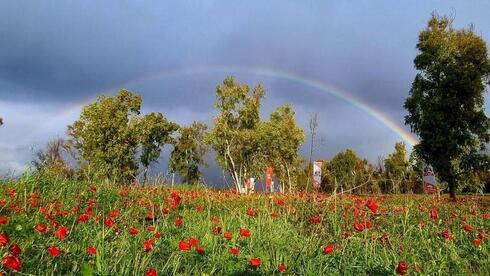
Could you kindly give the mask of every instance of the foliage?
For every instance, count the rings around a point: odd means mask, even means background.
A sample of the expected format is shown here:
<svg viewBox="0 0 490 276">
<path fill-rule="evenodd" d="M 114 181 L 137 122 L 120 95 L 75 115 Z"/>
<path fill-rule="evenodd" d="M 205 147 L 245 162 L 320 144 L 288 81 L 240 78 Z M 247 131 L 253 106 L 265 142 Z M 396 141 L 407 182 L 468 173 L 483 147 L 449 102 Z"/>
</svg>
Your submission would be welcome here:
<svg viewBox="0 0 490 276">
<path fill-rule="evenodd" d="M 346 151 L 336 154 L 328 164 L 327 168 L 332 175 L 335 179 L 337 186 L 338 191 L 341 188 L 345 190 L 354 188 L 361 185 L 364 185 L 366 181 L 368 181 L 370 177 L 370 171 L 367 160 L 360 159 L 353 150 L 347 149 Z"/>
<path fill-rule="evenodd" d="M 67 145 L 65 140 L 61 138 L 58 138 L 53 140 L 48 143 L 45 150 L 41 150 L 37 151 L 36 155 L 36 159 L 32 161 L 32 163 L 37 172 L 43 177 L 49 179 L 64 179 L 71 178 L 74 174 L 74 172 L 67 161 L 64 159 L 63 155 L 66 154 L 65 149 Z"/>
<path fill-rule="evenodd" d="M 490 62 L 485 41 L 474 32 L 472 28 L 468 29 L 455 30 L 452 26 L 452 20 L 446 17 L 440 17 L 434 14 L 428 23 L 427 28 L 420 33 L 417 47 L 419 53 L 413 62 L 418 72 L 413 82 L 409 97 L 405 102 L 404 106 L 409 112 L 404 121 L 420 136 L 420 143 L 414 147 L 418 155 L 431 164 L 440 178 L 448 183 L 451 197 L 455 197 L 456 186 L 459 180 L 478 169 L 489 167 L 489 156 L 485 152 L 485 144 L 490 141 L 489 127 L 490 123 L 484 111 L 484 99 L 485 83 L 489 81 L 490 71 Z"/>
<path fill-rule="evenodd" d="M 3 259 L 16 253 L 21 265 L 19 275 L 143 275 L 152 268 L 160 275 L 267 275 L 280 274 L 279 265 L 285 265 L 285 274 L 298 275 L 395 275 L 400 262 L 407 263 L 407 274 L 446 275 L 490 275 L 490 253 L 488 197 L 462 197 L 457 204 L 427 196 L 405 195 L 361 197 L 350 194 L 334 197 L 322 193 L 265 194 L 241 195 L 229 190 L 218 191 L 193 187 L 161 187 L 119 186 L 108 183 L 61 181 L 47 182 L 37 178 L 23 177 L 20 181 L 0 183 L 0 201 L 3 205 L 0 211 L 1 235 L 8 235 L 8 240 L 1 239 L 0 253 Z M 3 263 L 0 273 L 16 274 Z M 252 258 L 260 258 L 261 264 L 255 267 L 250 264 Z M 231 247 L 240 250 L 237 255 L 230 253 Z"/>
<path fill-rule="evenodd" d="M 401 189 L 406 190 L 406 187 L 402 187 L 402 183 L 408 175 L 409 163 L 407 159 L 407 154 L 404 142 L 399 142 L 395 144 L 395 151 L 388 156 L 384 161 L 385 171 L 386 176 L 390 181 L 393 194 L 394 193 L 400 193 Z"/>
<path fill-rule="evenodd" d="M 198 166 L 205 166 L 207 165 L 204 159 L 204 156 L 208 150 L 208 146 L 204 141 L 207 134 L 207 125 L 200 122 L 193 122 L 189 127 L 182 127 L 179 131 L 179 135 L 174 144 L 174 148 L 171 154 L 169 165 L 171 171 L 177 173 L 184 178 L 184 183 L 194 184 L 203 180 Z"/>
</svg>

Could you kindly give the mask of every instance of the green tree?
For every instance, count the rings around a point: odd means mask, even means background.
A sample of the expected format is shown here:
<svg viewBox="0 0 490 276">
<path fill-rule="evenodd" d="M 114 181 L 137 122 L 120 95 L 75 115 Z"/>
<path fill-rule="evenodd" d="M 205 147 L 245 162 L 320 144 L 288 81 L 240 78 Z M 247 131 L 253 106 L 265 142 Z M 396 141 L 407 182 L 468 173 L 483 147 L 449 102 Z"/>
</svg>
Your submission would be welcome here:
<svg viewBox="0 0 490 276">
<path fill-rule="evenodd" d="M 247 85 L 240 84 L 236 82 L 234 77 L 226 77 L 222 84 L 218 85 L 216 89 L 217 98 L 215 102 L 215 106 L 219 113 L 214 119 L 215 124 L 206 140 L 217 153 L 216 157 L 217 161 L 232 177 L 234 183 L 237 190 L 239 190 L 245 177 L 251 173 L 252 165 L 255 156 L 261 151 L 258 145 L 257 130 L 260 124 L 260 119 L 259 115 L 261 100 L 265 93 L 264 87 L 258 85 L 251 90 Z"/>
<path fill-rule="evenodd" d="M 174 144 L 174 148 L 171 154 L 169 165 L 171 171 L 176 173 L 183 177 L 185 182 L 192 184 L 197 183 L 202 180 L 201 172 L 198 167 L 207 165 L 204 159 L 204 156 L 208 150 L 208 146 L 204 141 L 207 134 L 207 125 L 200 122 L 193 122 L 190 126 L 181 128 L 179 131 L 179 135 Z"/>
<path fill-rule="evenodd" d="M 180 128 L 176 123 L 168 121 L 161 113 L 151 113 L 142 117 L 138 124 L 138 138 L 141 148 L 140 161 L 143 167 L 143 183 L 146 183 L 149 166 L 160 157 L 162 147 L 166 144 L 173 144 L 174 140 L 171 135 Z"/>
<path fill-rule="evenodd" d="M 484 111 L 484 100 L 485 84 L 489 82 L 490 70 L 490 64 L 485 41 L 474 32 L 472 28 L 456 30 L 452 27 L 452 20 L 446 17 L 440 17 L 434 14 L 428 22 L 427 28 L 420 33 L 417 48 L 419 52 L 414 61 L 415 66 L 418 72 L 412 84 L 409 97 L 405 102 L 404 107 L 410 112 L 405 118 L 406 124 L 410 125 L 411 129 L 420 136 L 420 143 L 414 147 L 418 155 L 428 162 L 432 164 L 440 179 L 447 182 L 449 187 L 450 197 L 454 200 L 458 182 L 461 178 L 471 173 L 478 168 L 489 166 L 489 156 L 484 152 L 485 144 L 489 142 L 490 138 L 489 130 L 490 122 Z"/>
<path fill-rule="evenodd" d="M 335 182 L 339 185 L 344 189 L 351 189 L 357 186 L 361 185 L 366 181 L 369 176 L 369 173 L 367 167 L 368 163 L 367 160 L 360 159 L 353 150 L 347 149 L 346 151 L 336 154 L 328 164 L 327 168 L 331 173 L 335 179 Z"/>
<path fill-rule="evenodd" d="M 408 175 L 408 171 L 409 163 L 407 159 L 407 153 L 405 145 L 402 141 L 395 144 L 395 151 L 392 153 L 384 160 L 385 172 L 387 178 L 391 184 L 391 192 L 395 193 L 399 193 L 403 190 L 404 193 L 408 190 L 407 187 L 403 187 L 404 182 L 405 184 L 405 179 Z"/>
<path fill-rule="evenodd" d="M 45 150 L 40 150 L 36 152 L 36 159 L 32 161 L 32 163 L 37 172 L 43 177 L 59 179 L 64 179 L 72 177 L 74 173 L 68 162 L 64 159 L 63 155 L 65 154 L 66 144 L 66 140 L 59 138 L 53 140 L 48 143 Z"/>
</svg>

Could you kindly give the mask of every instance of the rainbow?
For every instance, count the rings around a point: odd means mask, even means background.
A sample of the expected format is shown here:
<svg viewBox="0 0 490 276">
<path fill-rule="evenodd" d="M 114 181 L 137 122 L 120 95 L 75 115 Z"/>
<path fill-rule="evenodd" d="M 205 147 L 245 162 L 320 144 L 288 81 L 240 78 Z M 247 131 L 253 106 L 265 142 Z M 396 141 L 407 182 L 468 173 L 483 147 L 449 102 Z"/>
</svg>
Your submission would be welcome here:
<svg viewBox="0 0 490 276">
<path fill-rule="evenodd" d="M 343 101 L 364 112 L 399 136 L 405 143 L 412 147 L 418 143 L 418 139 L 414 135 L 403 128 L 387 115 L 373 106 L 349 93 L 322 81 L 304 76 L 291 72 L 275 69 L 263 67 L 245 66 L 221 66 L 216 65 L 212 66 L 198 66 L 175 69 L 170 71 L 161 71 L 137 77 L 107 88 L 101 91 L 112 91 L 138 83 L 148 81 L 171 77 L 218 72 L 227 74 L 234 73 L 243 73 L 282 79 L 294 82 L 322 91 Z M 61 116 L 66 116 L 80 111 L 81 107 L 90 101 L 96 95 L 101 93 L 100 91 L 92 95 L 91 98 L 68 106 L 62 109 L 59 114 Z"/>
</svg>

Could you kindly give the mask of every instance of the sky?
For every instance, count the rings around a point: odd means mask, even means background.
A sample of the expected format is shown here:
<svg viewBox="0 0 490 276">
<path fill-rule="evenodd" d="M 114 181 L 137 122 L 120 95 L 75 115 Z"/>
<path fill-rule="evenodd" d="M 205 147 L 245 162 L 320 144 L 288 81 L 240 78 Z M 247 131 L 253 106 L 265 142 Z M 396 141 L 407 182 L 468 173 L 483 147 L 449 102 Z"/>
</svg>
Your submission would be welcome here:
<svg viewBox="0 0 490 276">
<path fill-rule="evenodd" d="M 266 119 L 272 110 L 288 102 L 295 107 L 297 123 L 307 130 L 309 116 L 318 112 L 318 140 L 314 158 L 328 159 L 338 152 L 350 148 L 372 162 L 392 152 L 396 142 L 404 140 L 396 130 L 411 131 L 404 124 L 405 111 L 403 106 L 416 72 L 413 66 L 418 35 L 425 27 L 432 12 L 454 16 L 454 25 L 459 28 L 474 24 L 475 31 L 490 42 L 490 1 L 260 1 L 156 1 L 152 2 L 130 1 L 8 1 L 0 1 L 0 117 L 4 117 L 4 125 L 0 129 L 0 175 L 20 173 L 28 168 L 36 150 L 43 148 L 50 139 L 66 136 L 66 127 L 77 119 L 83 105 L 94 100 L 101 94 L 111 95 L 124 87 L 143 96 L 143 112 L 162 112 L 167 118 L 180 124 L 188 124 L 195 120 L 211 123 L 216 113 L 213 107 L 216 86 L 228 75 L 234 75 L 239 82 L 250 85 L 263 84 L 266 90 L 261 116 Z M 210 154 L 205 176 L 207 182 L 222 182 L 221 173 Z M 167 147 L 153 173 L 165 172 L 169 151 Z M 305 143 L 301 152 L 306 156 L 309 144 Z"/>
</svg>

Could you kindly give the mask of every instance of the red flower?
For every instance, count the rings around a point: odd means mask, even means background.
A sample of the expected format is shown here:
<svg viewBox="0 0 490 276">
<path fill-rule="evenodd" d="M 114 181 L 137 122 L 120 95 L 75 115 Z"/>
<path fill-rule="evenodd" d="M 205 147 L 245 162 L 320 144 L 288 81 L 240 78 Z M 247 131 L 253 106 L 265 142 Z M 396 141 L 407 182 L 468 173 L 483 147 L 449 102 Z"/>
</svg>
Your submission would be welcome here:
<svg viewBox="0 0 490 276">
<path fill-rule="evenodd" d="M 60 255 L 61 253 L 61 251 L 55 246 L 50 246 L 52 247 L 48 248 L 48 253 L 54 257 L 56 257 Z"/>
<path fill-rule="evenodd" d="M 197 246 L 197 252 L 201 254 L 202 254 L 206 251 L 205 250 L 203 247 L 199 246 L 198 248 Z"/>
<path fill-rule="evenodd" d="M 312 224 L 316 224 L 320 223 L 320 217 L 316 215 L 314 216 L 312 216 L 310 220 L 311 225 Z"/>
<path fill-rule="evenodd" d="M 22 262 L 21 259 L 16 256 L 5 256 L 2 261 L 3 267 L 9 269 L 17 271 L 20 271 L 22 266 Z"/>
<path fill-rule="evenodd" d="M 478 233 L 478 238 L 482 240 L 484 240 L 487 236 L 485 233 L 481 232 Z"/>
<path fill-rule="evenodd" d="M 271 213 L 271 215 L 273 218 L 277 218 L 281 216 L 279 213 L 275 212 Z"/>
<path fill-rule="evenodd" d="M 369 199 L 366 204 L 367 207 L 374 213 L 376 213 L 378 211 L 378 207 L 377 202 L 373 199 Z"/>
<path fill-rule="evenodd" d="M 132 228 L 129 228 L 129 233 L 132 235 L 137 235 L 139 233 L 138 229 L 134 228 L 130 227 Z"/>
<path fill-rule="evenodd" d="M 19 245 L 14 243 L 15 244 L 12 244 L 9 248 L 10 253 L 15 256 L 20 255 L 22 251 Z"/>
<path fill-rule="evenodd" d="M 49 227 L 43 224 L 38 224 L 35 226 L 35 230 L 37 230 L 39 232 L 43 233 L 47 233 L 49 231 Z"/>
<path fill-rule="evenodd" d="M 473 239 L 472 242 L 474 246 L 479 246 L 481 244 L 481 240 L 479 239 Z"/>
<path fill-rule="evenodd" d="M 184 251 L 189 251 L 191 248 L 191 244 L 185 241 L 180 241 L 179 244 L 179 250 Z"/>
<path fill-rule="evenodd" d="M 212 223 L 213 222 L 217 223 L 220 222 L 220 218 L 216 217 L 213 217 L 212 219 Z"/>
<path fill-rule="evenodd" d="M 0 233 L 0 245 L 1 247 L 6 246 L 9 242 L 9 236 L 5 233 Z"/>
<path fill-rule="evenodd" d="M 408 267 L 405 261 L 400 261 L 398 264 L 397 268 L 396 269 L 397 274 L 404 275 L 407 273 L 408 269 Z"/>
<path fill-rule="evenodd" d="M 229 232 L 226 232 L 223 234 L 224 238 L 229 239 L 231 239 L 233 235 L 233 234 Z"/>
<path fill-rule="evenodd" d="M 94 185 L 89 186 L 89 189 L 93 191 L 96 191 L 97 189 L 98 188 Z"/>
<path fill-rule="evenodd" d="M 175 226 L 178 227 L 183 223 L 181 222 L 183 222 L 181 217 L 178 217 L 175 221 Z"/>
<path fill-rule="evenodd" d="M 213 227 L 212 231 L 216 234 L 220 234 L 222 229 L 222 228 L 218 226 L 214 226 L 216 227 Z"/>
<path fill-rule="evenodd" d="M 454 236 L 450 234 L 449 230 L 447 229 L 443 231 L 441 235 L 444 238 L 448 240 L 454 240 Z"/>
<path fill-rule="evenodd" d="M 464 230 L 469 231 L 473 231 L 473 227 L 470 225 L 464 225 Z"/>
<path fill-rule="evenodd" d="M 234 255 L 238 255 L 240 252 L 240 250 L 236 248 L 231 248 L 230 251 L 230 253 Z"/>
<path fill-rule="evenodd" d="M 65 226 L 63 226 L 59 227 L 56 231 L 56 234 L 59 239 L 63 239 L 66 238 L 69 232 L 69 228 Z"/>
<path fill-rule="evenodd" d="M 329 244 L 324 248 L 323 253 L 325 254 L 329 254 L 333 253 L 334 249 L 334 246 L 331 244 Z"/>
<path fill-rule="evenodd" d="M 8 223 L 9 219 L 8 217 L 0 217 L 0 225 L 4 225 Z"/>
<path fill-rule="evenodd" d="M 362 224 L 356 223 L 354 225 L 355 230 L 359 231 L 360 232 L 364 230 L 364 226 Z"/>
<path fill-rule="evenodd" d="M 278 266 L 278 270 L 281 271 L 282 271 L 286 270 L 286 266 L 283 264 L 282 264 Z"/>
<path fill-rule="evenodd" d="M 261 265 L 261 261 L 260 258 L 252 258 L 250 261 L 250 265 L 256 267 L 260 266 Z"/>
<path fill-rule="evenodd" d="M 190 237 L 189 239 L 189 243 L 191 246 L 195 246 L 196 248 L 199 247 L 199 242 L 196 238 Z"/>
<path fill-rule="evenodd" d="M 78 217 L 77 222 L 85 222 L 89 220 L 90 216 L 87 214 L 82 214 Z"/>
<path fill-rule="evenodd" d="M 241 229 L 240 230 L 240 236 L 244 237 L 248 237 L 246 238 L 250 237 L 250 231 L 247 229 L 243 228 Z"/>
<path fill-rule="evenodd" d="M 431 210 L 430 208 L 430 219 L 433 220 L 437 220 L 438 218 L 438 210 L 436 208 L 432 208 Z"/>
<path fill-rule="evenodd" d="M 106 218 L 104 221 L 104 224 L 108 227 L 112 227 L 114 225 L 114 221 L 110 218 Z"/>
<path fill-rule="evenodd" d="M 154 268 L 149 268 L 145 274 L 145 276 L 156 276 L 158 275 L 156 269 Z"/>
<path fill-rule="evenodd" d="M 257 215 L 257 212 L 256 211 L 252 209 L 248 209 L 246 212 L 247 215 L 252 217 Z"/>
<path fill-rule="evenodd" d="M 96 255 L 97 251 L 95 247 L 88 247 L 87 249 L 87 253 L 91 255 Z"/>
<path fill-rule="evenodd" d="M 204 209 L 205 208 L 201 205 L 197 205 L 199 206 L 196 206 L 196 211 L 198 212 L 202 212 Z"/>
<path fill-rule="evenodd" d="M 109 217 L 114 218 L 116 218 L 120 216 L 120 212 L 116 210 L 112 211 L 111 211 L 109 215 Z"/>
<path fill-rule="evenodd" d="M 150 232 L 152 232 L 156 230 L 156 227 L 152 225 L 151 225 L 147 227 L 147 230 Z"/>
<path fill-rule="evenodd" d="M 367 220 L 363 222 L 364 226 L 364 227 L 368 229 L 372 227 L 372 223 L 369 221 Z"/>
</svg>

